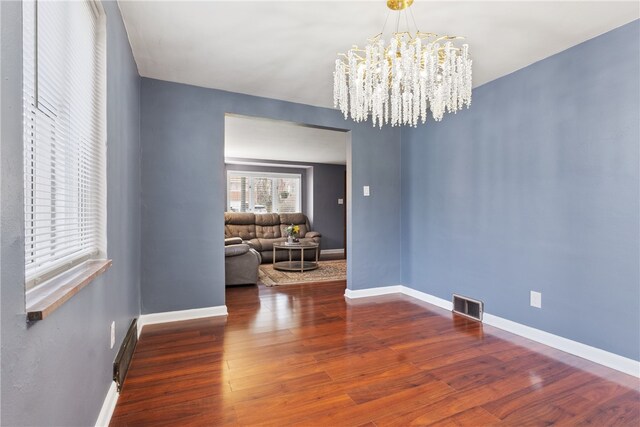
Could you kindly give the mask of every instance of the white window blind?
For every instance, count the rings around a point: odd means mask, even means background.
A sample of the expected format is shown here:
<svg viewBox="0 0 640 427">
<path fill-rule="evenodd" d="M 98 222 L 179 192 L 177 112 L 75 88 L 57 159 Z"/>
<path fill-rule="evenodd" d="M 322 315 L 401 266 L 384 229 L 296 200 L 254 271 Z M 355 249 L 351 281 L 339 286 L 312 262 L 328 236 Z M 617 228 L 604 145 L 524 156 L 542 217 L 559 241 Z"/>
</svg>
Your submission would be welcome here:
<svg viewBox="0 0 640 427">
<path fill-rule="evenodd" d="M 105 25 L 104 13 L 99 3 L 92 1 L 24 1 L 23 6 L 24 127 L 25 267 L 27 289 L 89 258 L 106 256 L 106 194 L 105 175 L 106 162 Z"/>
</svg>

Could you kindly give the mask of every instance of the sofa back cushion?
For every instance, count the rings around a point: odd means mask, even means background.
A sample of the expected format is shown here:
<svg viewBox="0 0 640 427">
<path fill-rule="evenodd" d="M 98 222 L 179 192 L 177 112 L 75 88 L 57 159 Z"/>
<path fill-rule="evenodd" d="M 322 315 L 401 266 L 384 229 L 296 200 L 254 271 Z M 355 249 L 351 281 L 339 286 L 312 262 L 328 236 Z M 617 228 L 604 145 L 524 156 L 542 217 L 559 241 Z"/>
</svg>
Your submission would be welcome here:
<svg viewBox="0 0 640 427">
<path fill-rule="evenodd" d="M 281 213 L 280 216 L 280 231 L 282 236 L 286 236 L 286 232 L 285 229 L 292 224 L 295 225 L 299 225 L 300 229 L 299 236 L 304 237 L 307 232 L 311 230 L 309 224 L 307 217 L 301 213 Z"/>
<path fill-rule="evenodd" d="M 239 237 L 245 240 L 256 238 L 255 214 L 251 213 L 225 212 L 225 238 L 235 237 Z"/>
<path fill-rule="evenodd" d="M 272 213 L 265 214 L 255 214 L 256 234 L 257 238 L 272 239 L 281 237 L 280 222 L 280 218 L 278 214 Z"/>
</svg>

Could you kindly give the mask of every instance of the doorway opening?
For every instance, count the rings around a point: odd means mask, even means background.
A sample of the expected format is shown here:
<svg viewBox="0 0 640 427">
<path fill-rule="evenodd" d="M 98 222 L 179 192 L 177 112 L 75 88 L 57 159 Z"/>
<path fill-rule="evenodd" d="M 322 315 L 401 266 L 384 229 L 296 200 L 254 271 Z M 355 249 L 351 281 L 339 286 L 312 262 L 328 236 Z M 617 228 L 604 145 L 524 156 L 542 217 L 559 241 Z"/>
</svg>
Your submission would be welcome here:
<svg viewBox="0 0 640 427">
<path fill-rule="evenodd" d="M 349 162 L 350 132 L 345 129 L 329 128 L 306 124 L 226 113 L 224 145 L 226 190 L 226 212 L 241 212 L 259 214 L 281 214 L 302 213 L 307 217 L 312 230 L 321 234 L 319 259 L 337 259 L 346 258 L 347 239 L 347 209 L 349 196 L 347 181 L 350 170 Z"/>
</svg>

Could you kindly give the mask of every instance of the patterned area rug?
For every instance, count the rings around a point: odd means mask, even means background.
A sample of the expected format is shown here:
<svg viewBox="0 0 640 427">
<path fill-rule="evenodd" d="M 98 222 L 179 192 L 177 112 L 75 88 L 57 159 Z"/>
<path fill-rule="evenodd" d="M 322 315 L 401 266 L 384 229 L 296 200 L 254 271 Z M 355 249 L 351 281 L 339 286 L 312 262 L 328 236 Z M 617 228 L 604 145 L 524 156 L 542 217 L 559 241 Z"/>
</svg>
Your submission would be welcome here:
<svg viewBox="0 0 640 427">
<path fill-rule="evenodd" d="M 284 285 L 301 284 L 313 282 L 322 282 L 329 281 L 346 280 L 346 260 L 340 260 L 320 261 L 318 269 L 302 272 L 295 272 L 274 270 L 271 263 L 260 265 L 259 274 L 260 281 L 267 286 L 277 286 Z"/>
</svg>

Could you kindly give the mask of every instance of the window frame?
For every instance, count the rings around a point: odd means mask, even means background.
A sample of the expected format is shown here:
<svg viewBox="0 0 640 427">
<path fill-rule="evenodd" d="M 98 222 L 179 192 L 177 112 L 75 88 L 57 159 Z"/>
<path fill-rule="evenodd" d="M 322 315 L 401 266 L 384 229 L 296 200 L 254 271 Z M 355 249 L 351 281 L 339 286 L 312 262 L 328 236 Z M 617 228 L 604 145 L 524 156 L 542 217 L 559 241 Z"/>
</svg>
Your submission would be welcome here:
<svg viewBox="0 0 640 427">
<path fill-rule="evenodd" d="M 227 212 L 231 212 L 231 198 L 230 179 L 233 177 L 248 177 L 252 183 L 248 185 L 249 189 L 249 210 L 244 211 L 248 213 L 254 213 L 255 205 L 253 194 L 253 180 L 257 178 L 266 178 L 275 180 L 285 178 L 297 180 L 297 188 L 298 196 L 297 198 L 295 212 L 302 212 L 303 186 L 302 173 L 263 172 L 238 170 L 227 170 L 226 183 L 226 198 L 227 200 L 225 208 Z M 277 186 L 272 185 L 272 213 L 281 213 L 275 208 L 279 207 L 279 200 Z"/>
<path fill-rule="evenodd" d="M 93 106 L 90 113 L 91 123 L 81 120 L 81 126 L 89 126 L 90 132 L 95 135 L 89 145 L 99 156 L 99 160 L 91 163 L 89 172 L 78 172 L 87 166 L 79 158 L 65 166 L 78 175 L 69 185 L 60 187 L 61 194 L 75 194 L 74 198 L 64 200 L 63 209 L 68 210 L 70 204 L 79 224 L 88 220 L 86 211 L 97 209 L 91 226 L 76 225 L 68 230 L 56 231 L 52 224 L 50 234 L 60 233 L 67 238 L 61 242 L 67 245 L 64 250 L 72 252 L 61 257 L 42 260 L 48 253 L 40 255 L 41 266 L 31 267 L 30 263 L 38 264 L 38 250 L 34 243 L 37 238 L 34 207 L 39 203 L 49 207 L 42 214 L 53 216 L 61 214 L 54 209 L 55 193 L 51 193 L 51 200 L 48 204 L 36 201 L 39 197 L 36 183 L 40 167 L 36 167 L 36 150 L 38 145 L 47 144 L 49 138 L 34 136 L 44 131 L 38 123 L 38 115 L 44 116 L 53 122 L 56 114 L 41 101 L 40 92 L 41 78 L 39 64 L 39 39 L 41 30 L 38 20 L 38 7 L 41 1 L 29 0 L 23 4 L 23 14 L 30 14 L 30 27 L 25 26 L 23 33 L 30 31 L 29 39 L 33 44 L 24 43 L 25 55 L 31 55 L 31 63 L 23 62 L 23 75 L 32 79 L 32 89 L 23 84 L 23 157 L 23 179 L 24 193 L 23 197 L 25 236 L 24 247 L 25 289 L 29 306 L 29 294 L 40 293 L 39 289 L 45 285 L 67 275 L 70 271 L 97 260 L 107 262 L 107 229 L 107 57 L 106 14 L 100 0 L 82 0 L 90 9 L 96 19 L 91 24 L 94 29 L 95 42 L 91 52 L 94 63 L 99 61 L 92 75 L 91 94 L 87 97 Z M 92 244 L 87 247 L 68 239 L 71 231 L 83 234 L 90 228 Z M 83 136 L 79 135 L 80 140 L 65 139 L 64 149 L 84 150 Z M 83 191 L 88 186 L 86 179 L 95 179 L 97 183 L 94 189 Z M 64 180 L 50 178 L 50 187 L 61 185 Z M 51 237 L 48 244 L 55 248 L 55 237 Z M 63 97 L 69 105 L 76 97 Z M 64 75 L 70 81 L 73 75 Z M 31 231 L 30 238 L 26 231 Z M 76 242 L 83 240 L 76 237 Z"/>
</svg>

